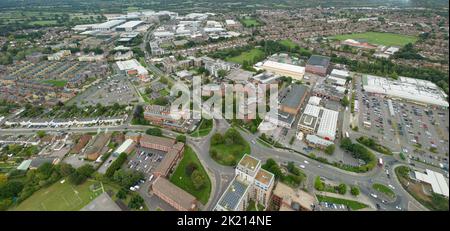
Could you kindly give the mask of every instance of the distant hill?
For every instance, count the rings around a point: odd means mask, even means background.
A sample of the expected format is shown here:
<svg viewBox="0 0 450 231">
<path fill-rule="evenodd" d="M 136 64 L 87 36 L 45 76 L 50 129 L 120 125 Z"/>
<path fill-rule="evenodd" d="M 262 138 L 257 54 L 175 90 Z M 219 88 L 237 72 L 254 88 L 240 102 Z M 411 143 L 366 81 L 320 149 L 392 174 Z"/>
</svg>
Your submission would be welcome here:
<svg viewBox="0 0 450 231">
<path fill-rule="evenodd" d="M 164 9 L 177 11 L 197 9 L 234 9 L 279 8 L 306 7 L 315 7 L 319 6 L 326 7 L 341 7 L 364 6 L 388 6 L 411 7 L 448 8 L 449 0 L 161 0 L 157 1 L 151 0 L 142 0 L 138 1 L 134 0 L 0 0 L 0 11 L 5 10 L 19 9 L 46 8 L 58 7 L 62 11 L 66 10 L 95 11 L 101 10 L 109 12 L 119 12 L 129 10 L 129 7 L 134 8 L 150 9 L 159 10 Z"/>
</svg>

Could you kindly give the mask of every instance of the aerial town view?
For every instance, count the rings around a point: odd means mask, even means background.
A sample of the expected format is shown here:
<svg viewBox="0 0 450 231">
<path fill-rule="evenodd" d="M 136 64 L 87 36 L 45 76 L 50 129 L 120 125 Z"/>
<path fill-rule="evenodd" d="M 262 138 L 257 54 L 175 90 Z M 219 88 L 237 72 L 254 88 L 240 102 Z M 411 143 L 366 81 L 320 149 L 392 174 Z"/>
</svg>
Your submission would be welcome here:
<svg viewBox="0 0 450 231">
<path fill-rule="evenodd" d="M 448 0 L 419 1 L 415 0 L 301 0 L 199 0 L 195 1 L 173 0 L 21 0 L 0 0 L 0 211 L 260 211 L 449 211 L 449 19 Z"/>
</svg>

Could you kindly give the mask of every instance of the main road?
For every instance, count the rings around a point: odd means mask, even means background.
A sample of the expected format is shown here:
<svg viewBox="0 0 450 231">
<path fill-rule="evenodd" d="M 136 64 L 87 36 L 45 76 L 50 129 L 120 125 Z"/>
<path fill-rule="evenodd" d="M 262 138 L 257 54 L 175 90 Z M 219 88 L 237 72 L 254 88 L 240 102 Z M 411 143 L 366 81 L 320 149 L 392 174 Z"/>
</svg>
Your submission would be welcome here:
<svg viewBox="0 0 450 231">
<path fill-rule="evenodd" d="M 257 138 L 255 135 L 239 130 L 242 136 L 247 140 L 251 147 L 251 154 L 263 161 L 271 158 L 281 163 L 293 162 L 299 165 L 305 165 L 304 171 L 309 177 L 308 190 L 313 191 L 313 178 L 317 175 L 336 182 L 340 182 L 350 185 L 358 185 L 362 193 L 368 195 L 375 192 L 372 189 L 371 185 L 376 182 L 394 186 L 394 190 L 397 196 L 395 201 L 390 203 L 381 203 L 380 199 L 370 198 L 374 204 L 380 204 L 382 210 L 395 210 L 397 205 L 404 209 L 409 208 L 411 202 L 415 207 L 424 208 L 407 193 L 396 179 L 394 171 L 394 167 L 402 163 L 390 156 L 383 156 L 391 177 L 389 179 L 382 168 L 378 167 L 371 171 L 366 173 L 356 173 L 345 171 L 330 165 L 324 164 L 310 158 L 305 155 L 289 150 L 265 147 L 255 142 Z M 213 184 L 210 200 L 204 209 L 211 210 L 216 203 L 227 186 L 234 176 L 234 168 L 217 164 L 209 155 L 210 137 L 216 132 L 225 132 L 231 125 L 225 120 L 216 120 L 215 118 L 213 129 L 207 136 L 195 138 L 188 136 L 187 142 L 196 152 L 200 160 L 207 170 Z M 18 128 L 0 129 L 0 134 L 32 134 L 37 131 L 58 132 L 70 132 L 74 133 L 83 132 L 131 131 L 145 131 L 151 126 L 122 124 L 124 125 L 110 126 L 76 127 L 66 128 Z M 170 130 L 162 129 L 164 136 L 175 138 L 179 133 Z"/>
</svg>

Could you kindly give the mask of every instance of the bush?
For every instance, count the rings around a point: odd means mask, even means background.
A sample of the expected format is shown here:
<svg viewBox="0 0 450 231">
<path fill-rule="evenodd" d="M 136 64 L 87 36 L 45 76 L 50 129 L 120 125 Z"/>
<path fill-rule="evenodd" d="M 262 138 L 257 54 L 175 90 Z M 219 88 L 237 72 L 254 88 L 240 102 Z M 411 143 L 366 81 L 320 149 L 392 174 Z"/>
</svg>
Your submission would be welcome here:
<svg viewBox="0 0 450 231">
<path fill-rule="evenodd" d="M 191 179 L 193 183 L 195 189 L 198 190 L 202 188 L 205 184 L 206 183 L 206 179 L 204 175 L 198 170 L 194 170 L 191 175 Z"/>
<path fill-rule="evenodd" d="M 144 199 L 140 196 L 138 195 L 134 195 L 131 199 L 128 205 L 128 207 L 134 209 L 139 209 L 142 205 L 143 207 L 144 201 Z"/>
<path fill-rule="evenodd" d="M 146 130 L 146 134 L 156 136 L 162 136 L 162 130 L 159 128 L 150 128 Z"/>
<path fill-rule="evenodd" d="M 120 169 L 116 171 L 115 172 L 113 176 L 113 181 L 125 188 L 128 188 L 134 185 L 139 181 L 143 179 L 144 179 L 144 174 L 141 172 L 130 170 L 126 170 Z"/>
<path fill-rule="evenodd" d="M 176 137 L 176 141 L 179 142 L 186 143 L 186 136 L 184 135 L 179 135 Z"/>
<path fill-rule="evenodd" d="M 359 190 L 358 186 L 354 186 L 356 185 L 352 186 L 351 187 L 350 191 L 353 196 L 358 196 L 360 194 L 360 190 Z"/>
<path fill-rule="evenodd" d="M 216 145 L 221 144 L 225 141 L 224 140 L 223 136 L 219 133 L 214 133 L 216 134 L 212 135 L 211 140 L 211 145 Z"/>
<path fill-rule="evenodd" d="M 332 155 L 334 153 L 335 149 L 335 145 L 333 144 L 329 145 L 325 148 L 325 153 L 329 154 L 327 155 Z"/>
<path fill-rule="evenodd" d="M 185 168 L 186 175 L 191 176 L 194 171 L 198 169 L 197 165 L 195 163 L 191 162 L 187 164 Z"/>
<path fill-rule="evenodd" d="M 345 184 L 341 183 L 341 184 L 338 185 L 340 186 L 335 187 L 335 190 L 338 191 L 339 194 L 344 195 L 347 191 L 347 186 Z"/>
<path fill-rule="evenodd" d="M 125 188 L 122 188 L 116 193 L 116 197 L 120 199 L 124 199 L 126 198 L 129 191 Z"/>
<path fill-rule="evenodd" d="M 314 183 L 314 188 L 319 191 L 323 191 L 325 188 L 325 183 L 321 180 L 319 176 L 317 176 Z"/>
</svg>

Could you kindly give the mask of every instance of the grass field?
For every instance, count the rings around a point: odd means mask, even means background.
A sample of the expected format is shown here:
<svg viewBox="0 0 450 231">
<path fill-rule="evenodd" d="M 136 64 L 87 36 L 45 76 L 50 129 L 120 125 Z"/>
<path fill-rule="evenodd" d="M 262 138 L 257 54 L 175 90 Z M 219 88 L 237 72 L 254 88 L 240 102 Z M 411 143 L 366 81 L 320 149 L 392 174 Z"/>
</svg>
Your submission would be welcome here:
<svg viewBox="0 0 450 231">
<path fill-rule="evenodd" d="M 382 184 L 376 183 L 372 185 L 373 189 L 374 189 L 382 193 L 391 198 L 394 198 L 395 196 L 395 195 L 394 191 L 387 186 Z"/>
<path fill-rule="evenodd" d="M 342 35 L 337 35 L 330 38 L 339 40 L 354 39 L 364 39 L 368 42 L 373 44 L 389 46 L 403 46 L 407 44 L 408 43 L 414 43 L 417 41 L 417 37 L 405 35 L 391 33 L 371 32 L 367 32 L 363 33 L 359 33 Z"/>
<path fill-rule="evenodd" d="M 68 80 L 46 80 L 42 81 L 42 82 L 51 84 L 57 87 L 64 87 L 66 85 L 67 81 Z"/>
<path fill-rule="evenodd" d="M 203 204 L 207 204 L 211 191 L 211 182 L 204 168 L 201 164 L 195 152 L 191 148 L 187 146 L 183 157 L 175 171 L 171 176 L 170 181 L 176 185 L 189 193 L 194 196 Z M 206 183 L 200 190 L 196 190 L 192 182 L 191 178 L 186 172 L 186 168 L 191 162 L 198 167 L 196 169 L 200 171 L 202 175 L 206 176 Z"/>
<path fill-rule="evenodd" d="M 347 206 L 351 209 L 353 210 L 357 210 L 362 209 L 367 207 L 367 205 L 359 202 L 357 201 L 350 200 L 338 198 L 325 196 L 320 195 L 316 195 L 319 202 L 325 202 L 337 204 L 342 204 Z"/>
<path fill-rule="evenodd" d="M 241 23 L 246 27 L 259 26 L 262 24 L 256 20 L 257 19 L 251 18 L 246 17 L 246 18 L 241 19 Z"/>
<path fill-rule="evenodd" d="M 290 40 L 286 39 L 287 40 L 283 40 L 279 41 L 279 43 L 285 46 L 290 48 L 291 49 L 295 48 L 297 45 L 297 44 Z"/>
<path fill-rule="evenodd" d="M 96 191 L 91 191 L 90 187 L 98 182 L 89 180 L 78 186 L 74 186 L 66 181 L 63 183 L 57 182 L 50 186 L 39 190 L 30 197 L 11 210 L 18 211 L 78 211 L 94 199 L 104 191 L 101 186 Z"/>
<path fill-rule="evenodd" d="M 200 137 L 205 136 L 209 134 L 213 127 L 213 122 L 214 121 L 210 120 L 203 119 L 197 129 L 190 134 L 193 137 Z"/>
<path fill-rule="evenodd" d="M 245 62 L 243 61 L 247 61 L 249 64 L 253 64 L 257 59 L 262 57 L 264 56 L 264 52 L 262 50 L 255 48 L 251 50 L 246 52 L 241 53 L 240 55 L 225 59 L 228 61 L 238 63 L 242 65 Z"/>
<path fill-rule="evenodd" d="M 213 158 L 216 161 L 220 164 L 224 165 L 231 166 L 235 165 L 243 156 L 245 153 L 250 154 L 250 146 L 247 142 L 245 145 L 241 145 L 235 144 L 234 145 L 220 144 L 211 146 L 210 150 L 215 150 L 217 153 L 217 157 Z"/>
</svg>

